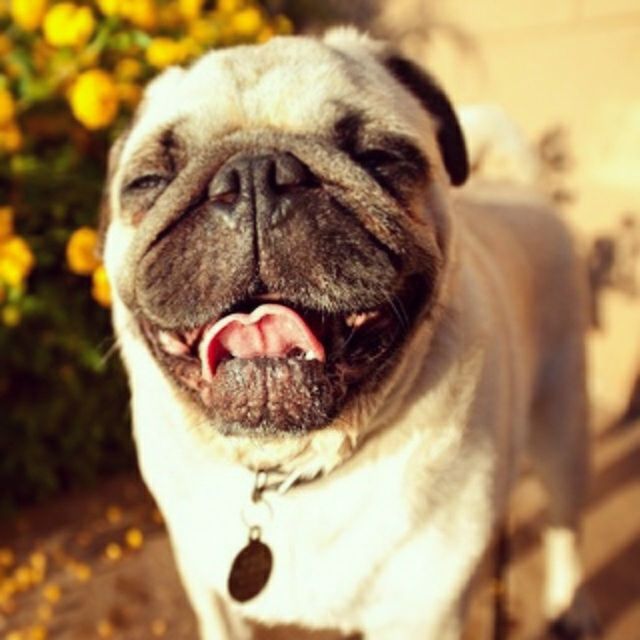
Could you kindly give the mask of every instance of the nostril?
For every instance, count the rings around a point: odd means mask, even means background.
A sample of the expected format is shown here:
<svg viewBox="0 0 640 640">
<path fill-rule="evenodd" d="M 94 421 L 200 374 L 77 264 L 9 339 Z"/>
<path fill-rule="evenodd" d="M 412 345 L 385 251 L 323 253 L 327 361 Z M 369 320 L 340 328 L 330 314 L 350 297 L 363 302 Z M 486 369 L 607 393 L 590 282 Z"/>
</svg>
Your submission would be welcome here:
<svg viewBox="0 0 640 640">
<path fill-rule="evenodd" d="M 285 192 L 292 188 L 303 186 L 313 186 L 313 177 L 308 168 L 300 161 L 290 154 L 282 154 L 275 157 L 269 169 L 268 182 L 277 192 Z"/>
<path fill-rule="evenodd" d="M 295 208 L 298 194 L 303 195 L 308 190 L 320 186 L 318 181 L 307 166 L 292 154 L 284 152 L 274 152 L 257 155 L 249 154 L 239 154 L 229 159 L 223 166 L 219 168 L 210 181 L 207 194 L 211 212 L 231 228 L 236 229 L 247 223 L 251 216 L 261 219 L 270 226 L 274 226 L 285 220 Z"/>
<path fill-rule="evenodd" d="M 209 198 L 215 203 L 231 205 L 237 201 L 240 194 L 241 180 L 237 169 L 233 168 L 227 168 L 220 171 L 215 175 L 209 186 Z"/>
</svg>

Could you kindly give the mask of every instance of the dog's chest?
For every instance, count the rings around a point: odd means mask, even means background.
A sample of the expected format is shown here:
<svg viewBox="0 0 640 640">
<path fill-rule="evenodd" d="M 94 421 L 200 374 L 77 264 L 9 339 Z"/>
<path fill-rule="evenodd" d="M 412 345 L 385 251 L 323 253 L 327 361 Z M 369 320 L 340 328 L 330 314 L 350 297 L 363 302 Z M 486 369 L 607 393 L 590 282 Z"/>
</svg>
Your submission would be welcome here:
<svg viewBox="0 0 640 640">
<path fill-rule="evenodd" d="M 251 505 L 251 477 L 218 470 L 193 482 L 191 495 L 178 500 L 169 498 L 164 507 L 185 582 L 205 583 L 213 592 L 226 595 L 228 579 L 234 559 L 248 541 L 250 526 L 260 524 L 262 541 L 273 553 L 273 569 L 268 583 L 255 598 L 237 606 L 244 615 L 265 622 L 289 622 L 344 621 L 363 599 L 376 571 L 387 562 L 390 550 L 396 549 L 411 529 L 411 516 L 407 505 L 403 500 L 406 469 L 411 450 L 408 444 L 391 455 L 343 472 L 334 477 L 294 488 L 284 495 L 269 491 L 264 494 L 265 508 L 254 509 Z"/>
<path fill-rule="evenodd" d="M 365 597 L 363 590 L 373 579 L 373 574 L 385 561 L 390 549 L 395 548 L 411 526 L 407 506 L 401 502 L 403 476 L 400 459 L 395 458 L 378 465 L 376 479 L 368 470 L 352 481 L 345 481 L 344 486 L 332 488 L 323 495 L 321 489 L 293 496 L 286 496 L 273 502 L 274 514 L 273 521 L 264 528 L 264 541 L 274 549 L 274 568 L 271 581 L 261 596 L 246 607 L 248 614 L 276 620 L 286 620 L 296 610 L 295 618 L 312 621 L 321 612 L 322 619 L 346 620 L 346 613 Z"/>
</svg>

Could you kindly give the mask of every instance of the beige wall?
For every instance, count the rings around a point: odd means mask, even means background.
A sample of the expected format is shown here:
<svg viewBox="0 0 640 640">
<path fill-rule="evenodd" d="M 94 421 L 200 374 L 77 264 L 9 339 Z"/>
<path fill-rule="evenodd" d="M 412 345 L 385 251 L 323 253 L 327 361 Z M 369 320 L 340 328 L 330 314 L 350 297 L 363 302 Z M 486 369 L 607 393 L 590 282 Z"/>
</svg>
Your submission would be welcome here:
<svg viewBox="0 0 640 640">
<path fill-rule="evenodd" d="M 640 221 L 640 0 L 437 0 L 428 4 L 430 21 L 436 25 L 429 41 L 409 37 L 406 43 L 412 54 L 436 73 L 456 103 L 492 102 L 502 105 L 532 141 L 539 140 L 543 133 L 555 127 L 562 127 L 573 162 L 564 180 L 575 199 L 564 207 L 564 214 L 577 228 L 586 246 L 594 236 L 614 230 L 624 212 L 632 212 Z M 603 296 L 603 329 L 592 334 L 592 391 L 601 408 L 610 413 L 621 410 L 633 375 L 640 369 L 640 302 L 611 289 Z"/>
</svg>

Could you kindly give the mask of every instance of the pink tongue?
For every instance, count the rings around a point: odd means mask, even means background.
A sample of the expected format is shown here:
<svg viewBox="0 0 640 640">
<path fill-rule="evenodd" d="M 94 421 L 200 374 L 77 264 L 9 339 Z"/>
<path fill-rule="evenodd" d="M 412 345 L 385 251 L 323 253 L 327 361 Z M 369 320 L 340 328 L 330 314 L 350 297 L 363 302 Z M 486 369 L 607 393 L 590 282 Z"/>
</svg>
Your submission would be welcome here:
<svg viewBox="0 0 640 640">
<path fill-rule="evenodd" d="M 259 357 L 285 357 L 294 349 L 300 349 L 307 359 L 316 359 L 323 362 L 325 358 L 324 348 L 300 316 L 290 308 L 276 304 L 263 304 L 249 314 L 236 313 L 223 318 L 205 330 L 200 347 L 200 356 L 204 379 L 211 380 L 221 359 L 227 354 L 233 357 L 247 359 Z"/>
</svg>

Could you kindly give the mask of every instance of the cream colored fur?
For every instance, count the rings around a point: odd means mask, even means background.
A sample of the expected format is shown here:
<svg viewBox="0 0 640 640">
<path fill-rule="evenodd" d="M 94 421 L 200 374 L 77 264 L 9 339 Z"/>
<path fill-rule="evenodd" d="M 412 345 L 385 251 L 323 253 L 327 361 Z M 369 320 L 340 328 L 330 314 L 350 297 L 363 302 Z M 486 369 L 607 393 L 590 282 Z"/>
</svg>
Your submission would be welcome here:
<svg viewBox="0 0 640 640">
<path fill-rule="evenodd" d="M 207 56 L 189 70 L 171 69 L 151 85 L 135 125 L 123 148 L 111 187 L 112 218 L 104 258 L 114 286 L 113 320 L 131 384 L 134 431 L 142 472 L 166 519 L 181 575 L 198 616 L 204 640 L 244 640 L 251 637 L 247 621 L 357 631 L 374 640 L 457 639 L 462 627 L 462 605 L 472 573 L 491 538 L 516 474 L 516 461 L 530 440 L 535 458 L 552 487 L 551 516 L 555 524 L 575 531 L 585 469 L 585 425 L 583 375 L 581 280 L 567 232 L 542 200 L 530 192 L 481 189 L 451 195 L 434 137 L 434 122 L 376 61 L 382 46 L 350 31 L 338 31 L 326 38 L 330 46 L 310 39 L 280 39 L 259 50 L 232 50 Z M 402 362 L 377 396 L 362 398 L 330 426 L 305 437 L 269 441 L 218 435 L 173 387 L 150 354 L 131 315 L 118 294 L 135 231 L 117 214 L 123 170 L 147 135 L 180 117 L 200 140 L 237 128 L 252 127 L 302 133 L 322 130 L 331 120 L 333 99 L 358 105 L 370 115 L 417 139 L 435 168 L 427 205 L 448 251 L 435 318 L 421 327 L 405 347 Z M 283 494 L 266 492 L 271 515 L 262 522 L 263 538 L 274 552 L 274 573 L 265 591 L 245 605 L 234 604 L 225 593 L 231 561 L 248 538 L 243 513 L 250 503 L 255 469 L 279 463 L 286 473 L 311 479 Z M 578 589 L 574 539 L 565 538 L 550 551 L 556 564 L 566 555 L 574 573 L 566 579 L 552 578 L 551 614 L 562 616 Z M 335 64 L 336 49 L 352 56 L 360 80 L 347 77 Z"/>
</svg>

